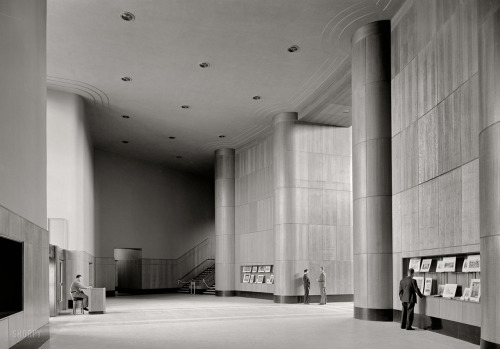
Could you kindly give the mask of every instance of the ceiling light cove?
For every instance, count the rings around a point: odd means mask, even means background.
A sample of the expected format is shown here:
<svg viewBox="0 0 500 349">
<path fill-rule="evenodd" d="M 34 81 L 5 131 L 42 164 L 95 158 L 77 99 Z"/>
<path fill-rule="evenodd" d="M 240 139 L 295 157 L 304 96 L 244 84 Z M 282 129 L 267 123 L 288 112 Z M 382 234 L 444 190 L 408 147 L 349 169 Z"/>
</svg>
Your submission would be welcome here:
<svg viewBox="0 0 500 349">
<path fill-rule="evenodd" d="M 290 46 L 287 50 L 288 52 L 293 53 L 298 51 L 299 50 L 299 46 L 297 45 L 294 45 Z"/>
<path fill-rule="evenodd" d="M 203 62 L 198 65 L 202 68 L 207 68 L 211 65 L 207 62 Z"/>
<path fill-rule="evenodd" d="M 134 21 L 135 19 L 135 15 L 130 12 L 124 12 L 120 14 L 120 16 L 123 20 L 128 21 Z"/>
<path fill-rule="evenodd" d="M 120 79 L 125 82 L 129 82 L 132 81 L 132 78 L 127 76 L 125 76 Z"/>
</svg>

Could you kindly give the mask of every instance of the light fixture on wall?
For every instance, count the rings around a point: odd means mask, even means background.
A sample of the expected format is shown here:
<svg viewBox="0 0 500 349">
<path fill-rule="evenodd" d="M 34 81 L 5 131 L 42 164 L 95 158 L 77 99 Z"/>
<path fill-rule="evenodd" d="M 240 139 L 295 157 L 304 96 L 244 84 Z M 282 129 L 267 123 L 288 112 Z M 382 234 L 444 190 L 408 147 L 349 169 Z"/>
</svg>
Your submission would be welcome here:
<svg viewBox="0 0 500 349">
<path fill-rule="evenodd" d="M 128 21 L 134 21 L 135 19 L 135 15 L 130 12 L 124 12 L 120 14 L 120 16 L 123 20 Z"/>
<path fill-rule="evenodd" d="M 132 81 L 132 78 L 127 76 L 125 76 L 120 79 L 123 81 L 128 82 Z"/>
</svg>

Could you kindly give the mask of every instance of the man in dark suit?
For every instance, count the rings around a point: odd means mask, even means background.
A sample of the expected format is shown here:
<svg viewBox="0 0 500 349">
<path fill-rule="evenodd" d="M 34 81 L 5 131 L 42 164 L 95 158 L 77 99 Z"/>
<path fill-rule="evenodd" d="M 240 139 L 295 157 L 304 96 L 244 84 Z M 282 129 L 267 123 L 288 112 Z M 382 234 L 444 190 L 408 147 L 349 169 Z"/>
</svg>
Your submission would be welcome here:
<svg viewBox="0 0 500 349">
<path fill-rule="evenodd" d="M 414 269 L 410 268 L 408 271 L 408 276 L 404 278 L 400 281 L 399 294 L 400 299 L 402 303 L 403 309 L 401 320 L 401 329 L 414 330 L 412 326 L 414 315 L 414 308 L 417 301 L 416 294 L 421 298 L 424 296 L 419 289 L 415 280 L 413 279 Z"/>
<path fill-rule="evenodd" d="M 309 304 L 309 297 L 310 283 L 310 279 L 308 275 L 308 269 L 306 269 L 305 268 L 303 277 L 304 293 L 304 304 Z"/>
</svg>

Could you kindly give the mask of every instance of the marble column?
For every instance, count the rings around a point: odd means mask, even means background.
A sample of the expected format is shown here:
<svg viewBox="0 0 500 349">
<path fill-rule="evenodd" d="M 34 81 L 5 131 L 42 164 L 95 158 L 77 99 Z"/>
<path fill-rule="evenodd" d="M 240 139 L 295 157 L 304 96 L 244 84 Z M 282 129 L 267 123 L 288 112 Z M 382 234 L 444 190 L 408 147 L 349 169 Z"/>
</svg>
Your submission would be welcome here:
<svg viewBox="0 0 500 349">
<path fill-rule="evenodd" d="M 216 243 L 215 278 L 216 296 L 234 296 L 235 292 L 235 191 L 235 149 L 218 149 L 215 153 L 215 226 Z"/>
<path fill-rule="evenodd" d="M 481 271 L 481 348 L 500 348 L 500 213 L 500 87 L 500 5 L 493 1 L 478 1 L 478 14 L 479 64 L 480 100 L 479 167 L 480 179 L 479 183 L 480 197 L 480 237 Z"/>
<path fill-rule="evenodd" d="M 299 115 L 293 112 L 287 112 L 276 115 L 273 120 L 274 131 L 273 144 L 274 184 L 275 219 L 274 223 L 275 243 L 275 282 L 274 303 L 297 303 L 299 286 L 296 281 L 302 276 L 303 269 L 309 265 L 307 255 L 308 249 L 307 239 L 308 231 L 308 222 L 302 218 L 308 199 L 307 188 L 301 188 L 296 185 L 296 178 L 299 171 L 298 164 L 294 161 L 296 152 L 294 128 Z"/>
<path fill-rule="evenodd" d="M 353 123 L 352 130 L 353 152 L 353 210 L 354 296 L 355 318 L 359 319 L 379 321 L 392 321 L 392 293 L 392 195 L 391 172 L 391 97 L 390 62 L 390 21 L 380 21 L 367 24 L 356 31 L 352 38 L 352 99 Z"/>
</svg>

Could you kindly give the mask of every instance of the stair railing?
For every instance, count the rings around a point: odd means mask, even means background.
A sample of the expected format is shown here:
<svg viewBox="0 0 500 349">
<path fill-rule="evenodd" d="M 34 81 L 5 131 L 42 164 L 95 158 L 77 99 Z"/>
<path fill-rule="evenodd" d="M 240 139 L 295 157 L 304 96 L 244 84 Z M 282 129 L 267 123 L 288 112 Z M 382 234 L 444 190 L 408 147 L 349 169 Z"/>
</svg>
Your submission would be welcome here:
<svg viewBox="0 0 500 349">
<path fill-rule="evenodd" d="M 201 263 L 186 274 L 178 280 L 178 284 L 180 284 L 191 283 L 195 277 L 202 273 L 205 270 L 215 265 L 215 259 L 207 259 Z M 184 280 L 189 280 L 187 281 Z"/>
</svg>

